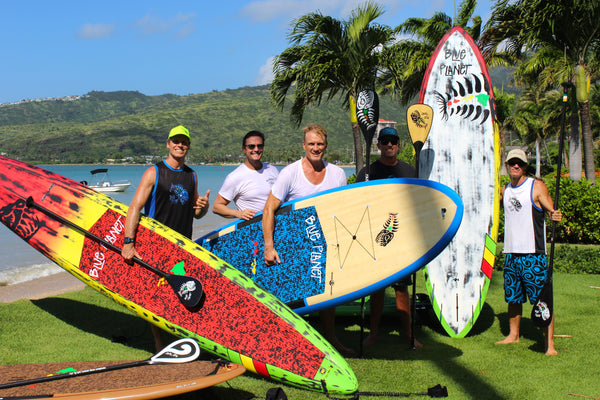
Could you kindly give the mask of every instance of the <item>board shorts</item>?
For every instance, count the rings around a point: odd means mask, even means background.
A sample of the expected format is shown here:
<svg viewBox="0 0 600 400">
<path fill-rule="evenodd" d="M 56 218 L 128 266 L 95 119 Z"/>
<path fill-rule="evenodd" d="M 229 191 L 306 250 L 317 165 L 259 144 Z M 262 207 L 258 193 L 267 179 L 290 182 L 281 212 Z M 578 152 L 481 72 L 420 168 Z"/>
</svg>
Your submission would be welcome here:
<svg viewBox="0 0 600 400">
<path fill-rule="evenodd" d="M 518 254 L 508 253 L 505 255 L 504 278 L 505 301 L 510 304 L 522 304 L 526 302 L 528 297 L 531 304 L 535 304 L 546 281 L 548 272 L 546 254 Z"/>
</svg>

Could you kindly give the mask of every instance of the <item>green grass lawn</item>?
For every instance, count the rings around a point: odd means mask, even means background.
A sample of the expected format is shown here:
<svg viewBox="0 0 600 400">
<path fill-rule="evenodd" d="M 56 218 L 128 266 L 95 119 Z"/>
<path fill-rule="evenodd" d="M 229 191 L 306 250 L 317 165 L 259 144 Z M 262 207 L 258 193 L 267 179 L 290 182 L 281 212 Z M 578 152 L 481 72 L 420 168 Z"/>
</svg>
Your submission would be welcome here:
<svg viewBox="0 0 600 400">
<path fill-rule="evenodd" d="M 437 384 L 447 387 L 450 399 L 570 399 L 581 398 L 570 394 L 599 397 L 598 371 L 600 366 L 600 320 L 598 310 L 600 303 L 600 275 L 571 275 L 555 273 L 556 348 L 560 354 L 554 358 L 543 354 L 542 332 L 529 321 L 530 305 L 525 305 L 520 344 L 494 345 L 508 333 L 506 306 L 503 297 L 502 274 L 495 271 L 483 312 L 469 335 L 462 339 L 451 339 L 442 331 L 433 314 L 429 314 L 429 321 L 421 319 L 415 335 L 425 347 L 411 351 L 399 335 L 399 318 L 394 314 L 384 316 L 379 343 L 365 350 L 362 358 L 350 358 L 349 362 L 358 378 L 360 392 L 423 392 Z M 153 340 L 147 323 L 90 288 L 81 291 L 34 301 L 22 300 L 8 304 L 0 304 L 0 364 L 13 364 L 43 362 L 106 360 L 140 360 L 149 358 L 153 353 Z M 269 387 L 282 386 L 290 399 L 324 399 L 325 395 L 296 389 L 248 373 L 240 377 L 212 388 L 183 396 L 179 399 L 239 399 L 264 398 Z M 344 344 L 358 349 L 361 322 L 355 317 L 338 318 L 338 336 Z M 418 274 L 418 292 L 424 292 L 422 275 Z M 318 327 L 318 319 L 309 319 Z"/>
</svg>

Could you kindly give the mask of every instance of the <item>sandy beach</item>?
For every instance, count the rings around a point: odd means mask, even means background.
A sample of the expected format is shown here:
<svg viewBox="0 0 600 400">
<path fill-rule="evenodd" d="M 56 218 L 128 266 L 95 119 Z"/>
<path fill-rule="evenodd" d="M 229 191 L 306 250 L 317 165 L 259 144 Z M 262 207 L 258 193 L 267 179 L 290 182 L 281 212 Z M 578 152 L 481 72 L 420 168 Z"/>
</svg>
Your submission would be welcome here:
<svg viewBox="0 0 600 400">
<path fill-rule="evenodd" d="M 10 303 L 22 299 L 27 299 L 34 300 L 57 295 L 68 292 L 82 290 L 86 285 L 82 282 L 67 272 L 59 272 L 59 273 L 29 281 L 6 286 L 0 286 L 0 303 Z"/>
</svg>

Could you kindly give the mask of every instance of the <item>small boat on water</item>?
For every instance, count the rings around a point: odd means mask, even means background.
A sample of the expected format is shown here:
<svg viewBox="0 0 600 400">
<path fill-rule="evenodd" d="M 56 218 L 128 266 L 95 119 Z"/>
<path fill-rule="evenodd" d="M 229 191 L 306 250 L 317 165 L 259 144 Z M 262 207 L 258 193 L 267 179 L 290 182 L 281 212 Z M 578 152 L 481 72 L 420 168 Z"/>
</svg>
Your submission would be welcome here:
<svg viewBox="0 0 600 400">
<path fill-rule="evenodd" d="M 114 182 L 109 179 L 108 173 L 108 169 L 104 168 L 96 169 L 91 171 L 92 177 L 92 181 L 96 182 L 87 186 L 91 188 L 96 190 L 100 192 L 123 192 L 132 184 L 126 180 L 114 181 Z M 99 174 L 99 178 L 95 177 Z"/>
</svg>

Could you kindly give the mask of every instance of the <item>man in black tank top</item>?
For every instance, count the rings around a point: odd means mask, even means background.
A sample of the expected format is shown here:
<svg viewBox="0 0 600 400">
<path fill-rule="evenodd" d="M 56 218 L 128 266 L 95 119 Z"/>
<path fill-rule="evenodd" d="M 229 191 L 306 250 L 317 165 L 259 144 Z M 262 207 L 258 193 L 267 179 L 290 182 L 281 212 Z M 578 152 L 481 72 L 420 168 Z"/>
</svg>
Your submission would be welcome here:
<svg viewBox="0 0 600 400">
<path fill-rule="evenodd" d="M 188 130 L 180 125 L 170 130 L 166 145 L 169 152 L 165 160 L 147 169 L 144 173 L 129 208 L 125 224 L 125 235 L 123 248 L 121 253 L 126 262 L 131 263 L 134 257 L 142 259 L 135 249 L 135 239 L 140 213 L 145 208 L 145 215 L 151 217 L 191 239 L 192 233 L 193 218 L 201 218 L 207 213 L 209 206 L 209 189 L 202 198 L 197 192 L 197 180 L 195 172 L 185 164 L 185 158 L 190 148 L 190 135 Z M 159 330 L 155 325 L 151 325 L 155 339 L 155 344 L 158 350 L 162 349 L 163 345 Z"/>
<path fill-rule="evenodd" d="M 369 170 L 369 180 L 373 180 L 391 178 L 416 178 L 416 167 L 397 159 L 399 151 L 399 137 L 396 129 L 387 127 L 382 129 L 379 133 L 378 142 L 377 146 L 380 151 L 380 158 L 371 164 Z M 408 291 L 408 287 L 413 281 L 409 275 L 392 285 L 395 291 L 396 299 L 396 307 L 400 314 L 404 337 L 411 344 L 412 333 L 410 299 Z M 370 335 L 363 341 L 363 345 L 367 347 L 374 344 L 378 335 L 379 326 L 383 311 L 385 298 L 385 289 L 382 289 L 370 295 Z M 366 167 L 358 172 L 356 182 L 362 182 L 366 180 Z M 422 344 L 415 340 L 412 344 L 416 347 L 422 347 Z"/>
</svg>

